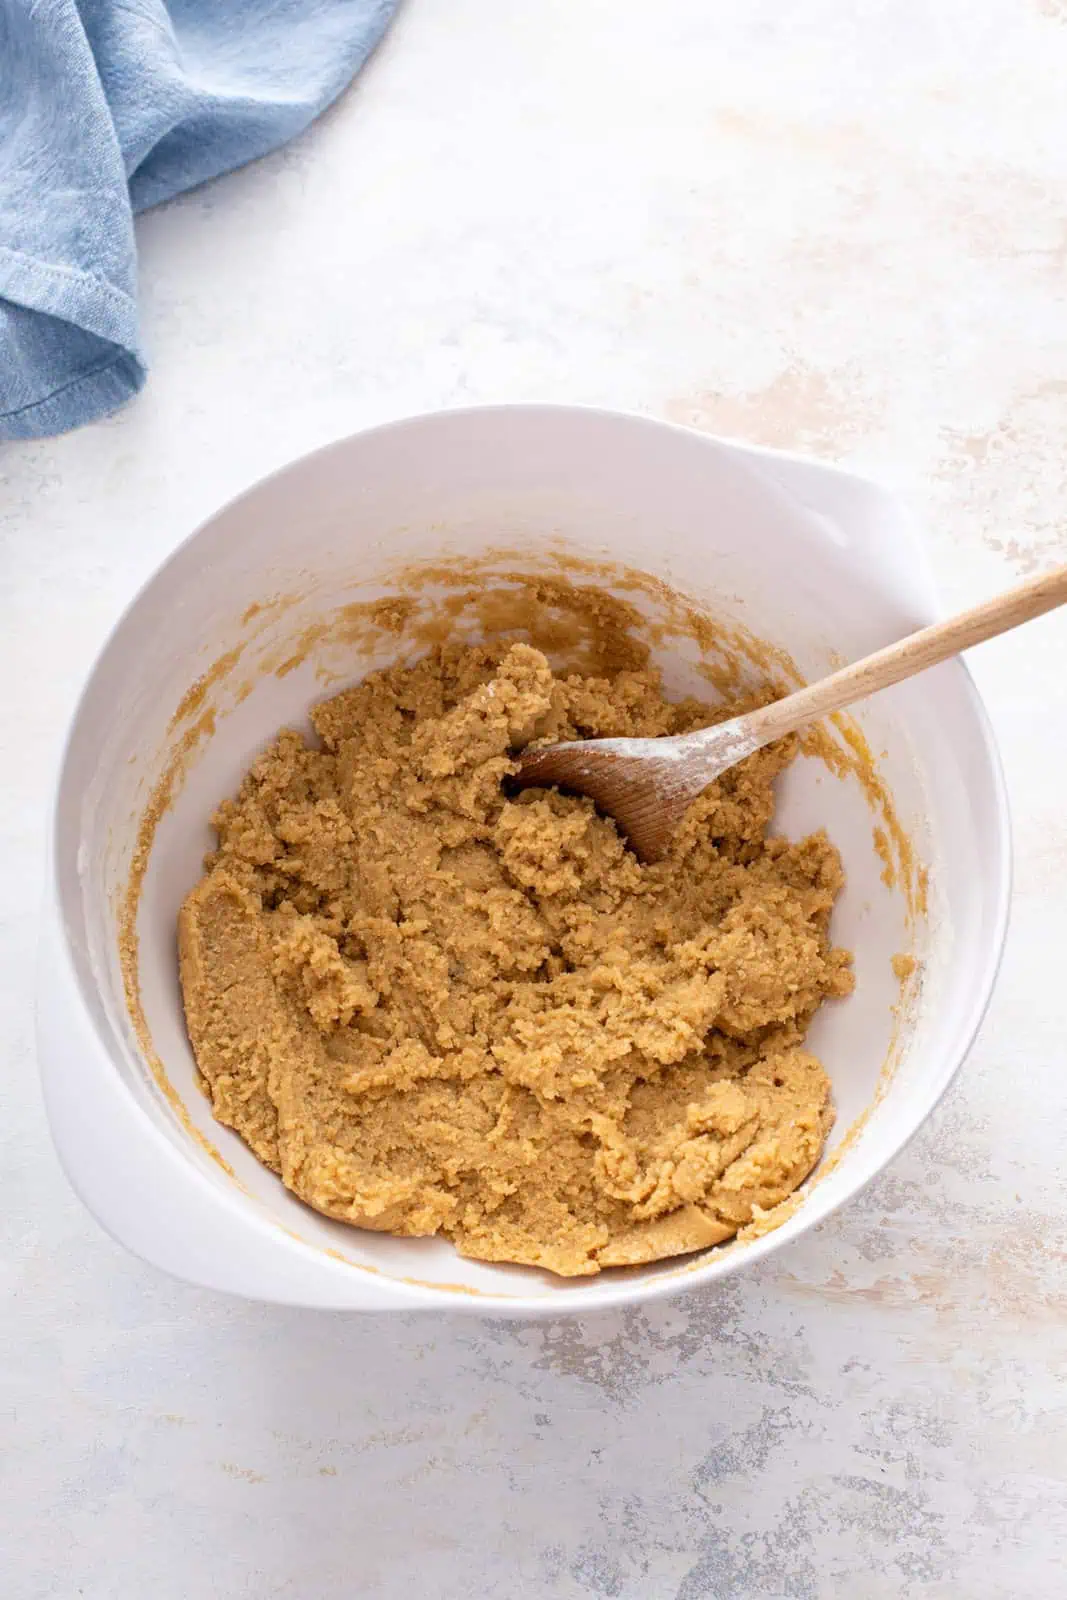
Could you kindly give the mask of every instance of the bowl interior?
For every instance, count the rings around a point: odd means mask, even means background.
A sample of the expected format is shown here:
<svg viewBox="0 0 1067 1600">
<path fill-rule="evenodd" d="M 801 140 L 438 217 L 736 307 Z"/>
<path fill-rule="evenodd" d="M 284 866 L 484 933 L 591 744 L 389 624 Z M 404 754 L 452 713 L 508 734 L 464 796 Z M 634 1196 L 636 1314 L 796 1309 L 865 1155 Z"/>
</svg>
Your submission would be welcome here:
<svg viewBox="0 0 1067 1600">
<path fill-rule="evenodd" d="M 306 726 L 310 703 L 425 644 L 360 622 L 369 601 L 416 591 L 420 613 L 447 610 L 460 592 L 512 590 L 516 573 L 552 573 L 614 589 L 661 628 L 653 651 L 670 693 L 715 696 L 701 670 L 708 653 L 677 627 L 678 601 L 652 584 L 634 588 L 629 568 L 667 585 L 737 637 L 772 640 L 809 679 L 912 626 L 899 597 L 865 567 L 864 503 L 846 494 L 842 517 L 789 491 L 780 471 L 763 473 L 755 457 L 674 429 L 595 414 L 531 410 L 436 417 L 360 436 L 297 464 L 231 505 L 182 548 L 135 602 L 100 660 L 78 714 L 60 783 L 55 862 L 65 927 L 82 990 L 122 1084 L 180 1147 L 200 1179 L 258 1208 L 338 1271 L 351 1264 L 427 1285 L 461 1286 L 492 1295 L 598 1296 L 608 1278 L 564 1283 L 532 1270 L 466 1263 L 443 1241 L 398 1240 L 337 1225 L 304 1207 L 209 1113 L 184 1029 L 176 966 L 175 915 L 213 841 L 208 819 L 217 802 L 234 791 L 252 757 L 283 726 Z M 793 837 L 824 826 L 843 855 L 848 882 L 835 911 L 834 938 L 855 950 L 857 987 L 851 1000 L 822 1008 L 808 1039 L 832 1077 L 838 1117 L 829 1148 L 841 1156 L 774 1238 L 785 1239 L 826 1212 L 896 1151 L 937 1100 L 964 1051 L 992 978 L 1002 917 L 1004 844 L 995 773 L 979 705 L 964 669 L 951 663 L 860 707 L 855 722 L 874 762 L 864 783 L 861 760 L 836 775 L 814 754 L 799 758 L 782 782 L 776 829 Z M 140 999 L 147 1039 L 139 1039 L 128 1014 L 118 944 L 143 813 L 162 783 L 168 793 L 148 844 L 136 918 Z M 627 1271 L 626 1279 L 651 1284 L 685 1270 L 717 1271 L 754 1245 Z M 451 623 L 473 638 L 487 627 L 486 607 L 466 606 Z M 921 965 L 903 997 L 891 958 L 912 953 Z M 741 671 L 754 682 L 767 665 L 742 649 Z M 876 795 L 879 782 L 892 800 L 889 820 Z M 871 500 L 870 516 L 886 519 L 886 502 Z"/>
</svg>

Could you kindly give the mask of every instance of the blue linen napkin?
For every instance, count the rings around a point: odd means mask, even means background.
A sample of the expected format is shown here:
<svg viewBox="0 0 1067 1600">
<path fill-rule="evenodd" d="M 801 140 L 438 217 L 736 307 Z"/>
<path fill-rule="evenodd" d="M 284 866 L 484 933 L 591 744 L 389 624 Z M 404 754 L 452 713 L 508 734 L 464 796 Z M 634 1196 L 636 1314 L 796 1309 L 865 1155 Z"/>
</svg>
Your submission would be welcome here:
<svg viewBox="0 0 1067 1600">
<path fill-rule="evenodd" d="M 113 410 L 142 388 L 146 371 L 136 304 L 134 214 L 266 153 L 301 132 L 349 83 L 381 37 L 399 0 L 0 0 L 0 440 L 58 434 Z"/>
</svg>

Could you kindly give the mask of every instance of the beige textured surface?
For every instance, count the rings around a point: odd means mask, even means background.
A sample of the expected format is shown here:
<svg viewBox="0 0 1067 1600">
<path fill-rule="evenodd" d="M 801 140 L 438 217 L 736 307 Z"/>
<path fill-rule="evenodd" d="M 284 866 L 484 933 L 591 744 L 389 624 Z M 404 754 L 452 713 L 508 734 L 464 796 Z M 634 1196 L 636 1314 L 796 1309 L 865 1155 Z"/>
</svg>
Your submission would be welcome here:
<svg viewBox="0 0 1067 1600">
<path fill-rule="evenodd" d="M 822 1000 L 851 992 L 850 956 L 829 944 L 829 918 L 843 879 L 838 854 L 823 834 L 795 843 L 769 837 L 776 777 L 795 752 L 795 739 L 759 752 L 694 802 L 664 862 L 643 867 L 589 800 L 534 789 L 510 798 L 502 788 L 523 745 L 589 735 L 652 737 L 705 726 L 712 713 L 698 702 L 666 703 L 655 671 L 634 668 L 609 677 L 554 674 L 538 649 L 505 641 L 491 647 L 440 646 L 415 665 L 377 673 L 311 709 L 316 741 L 283 732 L 214 816 L 219 846 L 178 917 L 181 976 L 189 1034 L 218 1119 L 236 1129 L 285 1184 L 315 1209 L 354 1225 L 412 1237 L 443 1233 L 468 1257 L 538 1266 L 567 1278 L 673 1256 L 722 1242 L 787 1199 L 814 1167 L 833 1118 L 827 1074 L 801 1045 Z"/>
<path fill-rule="evenodd" d="M 0 455 L 3 707 L 5 899 L 0 907 L 5 1375 L 13 1411 L 0 1520 L 18 1600 L 54 1595 L 59 1551 L 67 1591 L 102 1600 L 186 1600 L 191 1593 L 396 1597 L 568 1600 L 1060 1600 L 1067 1544 L 1067 1239 L 1064 751 L 1051 733 L 1067 720 L 1063 619 L 1051 618 L 976 652 L 972 665 L 1004 750 L 1017 850 L 1012 936 L 990 1014 L 956 1087 L 923 1133 L 862 1198 L 794 1248 L 717 1290 L 627 1314 L 526 1327 L 314 1316 L 233 1303 L 160 1279 L 102 1238 L 55 1170 L 34 1085 L 29 1001 L 47 786 L 63 721 L 99 641 L 137 585 L 188 529 L 257 475 L 343 431 L 433 406 L 517 398 L 596 402 L 737 429 L 873 471 L 912 501 L 948 605 L 962 606 L 1067 553 L 1067 13 L 1053 0 L 711 5 L 705 0 L 507 5 L 498 0 L 407 0 L 394 33 L 355 93 L 293 149 L 142 221 L 139 239 L 152 384 L 139 405 L 102 428 Z"/>
</svg>

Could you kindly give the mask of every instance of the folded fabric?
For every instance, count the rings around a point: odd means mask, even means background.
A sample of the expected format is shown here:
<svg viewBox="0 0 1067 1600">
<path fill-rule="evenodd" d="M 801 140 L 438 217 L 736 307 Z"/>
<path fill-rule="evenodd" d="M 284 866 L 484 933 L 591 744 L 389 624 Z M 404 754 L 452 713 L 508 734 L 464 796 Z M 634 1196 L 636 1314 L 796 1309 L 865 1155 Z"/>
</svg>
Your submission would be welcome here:
<svg viewBox="0 0 1067 1600">
<path fill-rule="evenodd" d="M 137 314 L 134 214 L 266 153 L 302 131 L 351 81 L 383 33 L 399 0 L 0 0 L 0 439 L 36 437 L 63 432 L 116 408 L 142 388 L 146 370 Z"/>
</svg>

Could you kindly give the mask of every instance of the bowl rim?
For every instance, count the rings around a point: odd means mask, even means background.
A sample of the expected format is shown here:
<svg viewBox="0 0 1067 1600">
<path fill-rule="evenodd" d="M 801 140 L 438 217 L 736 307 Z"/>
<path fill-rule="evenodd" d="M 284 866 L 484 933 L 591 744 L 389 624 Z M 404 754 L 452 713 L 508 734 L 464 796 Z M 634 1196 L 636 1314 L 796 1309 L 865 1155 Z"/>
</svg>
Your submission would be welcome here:
<svg viewBox="0 0 1067 1600">
<path fill-rule="evenodd" d="M 234 1185 L 208 1185 L 215 1199 L 284 1250 L 312 1256 L 344 1282 L 355 1271 L 393 1302 L 379 1309 L 453 1311 L 487 1316 L 537 1318 L 586 1314 L 670 1297 L 749 1268 L 827 1219 L 863 1191 L 907 1148 L 955 1081 L 987 1014 L 1003 959 L 1010 916 L 1013 870 L 1011 811 L 1001 755 L 989 713 L 965 660 L 956 656 L 948 665 L 962 676 L 988 770 L 996 831 L 986 865 L 995 871 L 992 931 L 979 975 L 971 981 L 971 997 L 957 1025 L 956 1038 L 931 1089 L 920 1095 L 906 1132 L 890 1141 L 885 1151 L 841 1188 L 842 1192 L 805 1219 L 806 1204 L 795 1213 L 797 1226 L 785 1234 L 781 1228 L 717 1254 L 715 1246 L 668 1264 L 653 1278 L 598 1275 L 539 1292 L 457 1289 L 334 1258 L 318 1246 L 291 1235 Z M 497 416 L 597 419 L 675 435 L 759 457 L 804 463 L 837 478 L 878 487 L 876 481 L 803 453 L 774 449 L 634 411 L 580 404 L 515 402 L 424 411 L 358 429 L 289 459 L 240 490 L 202 519 L 144 578 L 106 632 L 87 669 L 63 735 L 47 817 L 47 908 L 83 1025 L 113 1068 L 115 1055 L 94 1014 L 73 957 L 59 880 L 60 810 L 73 744 L 98 674 L 148 593 L 165 582 L 172 567 L 220 518 L 285 475 L 364 439 L 451 422 Z M 208 1180 L 177 1141 L 170 1139 L 116 1071 L 112 1080 L 131 1105 L 161 1159 L 178 1164 L 185 1179 L 205 1186 Z M 301 1297 L 292 1303 L 311 1307 L 328 1302 Z M 919 556 L 929 575 L 924 545 L 918 543 Z"/>
</svg>

